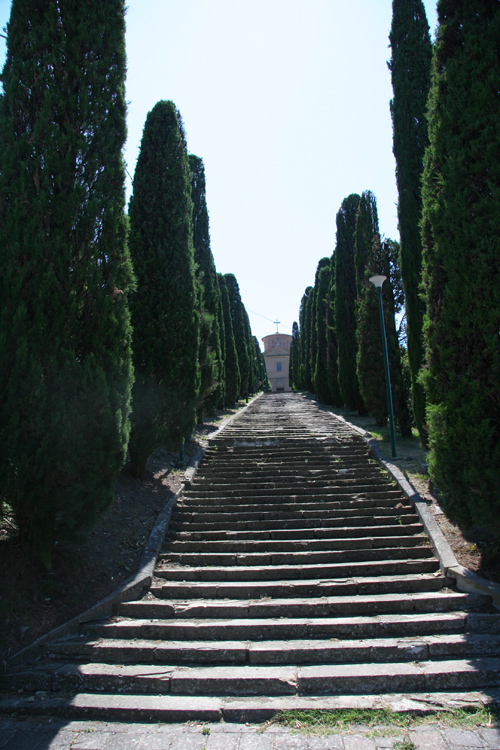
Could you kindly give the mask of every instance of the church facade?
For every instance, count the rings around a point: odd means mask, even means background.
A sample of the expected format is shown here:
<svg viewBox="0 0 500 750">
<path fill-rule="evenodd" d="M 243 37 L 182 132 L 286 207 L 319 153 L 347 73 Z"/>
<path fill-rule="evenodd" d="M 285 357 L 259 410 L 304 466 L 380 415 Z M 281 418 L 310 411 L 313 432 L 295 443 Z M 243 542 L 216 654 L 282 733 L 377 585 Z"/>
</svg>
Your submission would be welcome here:
<svg viewBox="0 0 500 750">
<path fill-rule="evenodd" d="M 292 339 L 291 335 L 276 333 L 262 338 L 264 345 L 264 349 L 263 356 L 265 361 L 268 378 L 273 392 L 291 392 L 292 390 L 289 384 L 289 376 L 290 348 Z"/>
</svg>

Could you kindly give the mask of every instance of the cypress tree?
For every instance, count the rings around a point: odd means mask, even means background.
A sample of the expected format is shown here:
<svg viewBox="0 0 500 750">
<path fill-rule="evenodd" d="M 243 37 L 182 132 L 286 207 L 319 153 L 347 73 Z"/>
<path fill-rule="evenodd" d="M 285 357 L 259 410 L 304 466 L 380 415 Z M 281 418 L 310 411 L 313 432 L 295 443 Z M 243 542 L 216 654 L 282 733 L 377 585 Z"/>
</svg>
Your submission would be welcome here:
<svg viewBox="0 0 500 750">
<path fill-rule="evenodd" d="M 330 283 L 330 262 L 327 258 L 329 264 L 323 265 L 319 268 L 316 301 L 316 319 L 315 323 L 317 342 L 315 369 L 314 377 L 315 391 L 319 400 L 323 403 L 329 404 L 334 403 L 330 389 L 330 382 L 328 376 L 328 367 L 327 312 L 329 304 L 328 294 Z"/>
<path fill-rule="evenodd" d="M 325 379 L 325 385 L 321 387 L 324 394 L 324 387 L 328 388 L 328 384 L 326 380 L 326 329 L 325 325 L 321 324 L 321 338 L 319 338 L 318 325 L 318 307 L 322 306 L 322 312 L 326 312 L 323 308 L 324 301 L 321 301 L 319 288 L 320 284 L 319 279 L 322 268 L 330 268 L 330 259 L 325 257 L 321 259 L 318 263 L 315 274 L 315 281 L 313 289 L 313 295 L 311 311 L 310 353 L 311 382 L 312 390 L 317 393 L 318 385 L 315 378 L 317 365 L 318 352 L 321 347 L 322 350 L 321 355 L 321 377 Z"/>
<path fill-rule="evenodd" d="M 329 287 L 327 291 L 326 303 L 326 314 L 327 376 L 331 401 L 335 406 L 340 407 L 344 404 L 340 392 L 338 377 L 338 351 L 337 334 L 335 322 L 335 303 L 336 289 L 334 284 L 336 267 L 336 253 L 334 252 L 331 258 L 329 272 Z"/>
<path fill-rule="evenodd" d="M 312 357 L 311 355 L 312 345 L 314 298 L 314 287 L 310 287 L 310 292 L 306 288 L 306 298 L 305 309 L 304 326 L 302 338 L 303 344 L 303 353 L 304 357 L 303 362 L 304 369 L 303 382 L 303 387 L 309 391 L 313 391 L 312 373 Z"/>
<path fill-rule="evenodd" d="M 256 377 L 257 367 L 256 369 L 255 348 L 248 315 L 246 308 L 242 304 L 246 344 L 248 355 L 248 370 L 247 393 L 252 395 L 255 391 Z"/>
<path fill-rule="evenodd" d="M 22 538 L 28 551 L 50 569 L 54 539 L 65 535 L 76 537 L 113 503 L 115 478 L 123 463 L 128 439 L 132 376 L 128 296 L 134 282 L 127 247 L 122 149 L 126 134 L 124 8 L 122 0 L 65 4 L 50 0 L 13 0 L 8 28 L 7 57 L 2 76 L 4 91 L 0 104 L 0 248 L 2 263 L 0 290 L 0 492 L 13 507 Z"/>
<path fill-rule="evenodd" d="M 357 336 L 357 376 L 364 404 L 379 425 L 385 425 L 388 417 L 383 355 L 381 343 L 381 331 L 377 295 L 373 286 L 369 281 L 369 277 L 383 272 L 380 267 L 381 261 L 381 250 L 376 199 L 371 191 L 365 191 L 361 197 L 357 214 L 355 236 L 355 257 L 357 292 L 356 312 L 357 316 L 356 332 Z"/>
<path fill-rule="evenodd" d="M 429 473 L 441 490 L 448 513 L 464 524 L 476 523 L 488 528 L 500 538 L 500 500 L 498 490 L 500 471 L 500 243 L 498 232 L 500 221 L 500 61 L 498 41 L 500 37 L 500 4 L 494 0 L 440 0 L 438 5 L 439 27 L 434 56 L 429 111 L 429 147 L 426 153 L 423 187 L 423 229 L 425 294 L 427 306 L 425 322 L 426 364 L 424 372 L 431 452 Z"/>
<path fill-rule="evenodd" d="M 189 155 L 189 161 L 192 175 L 193 231 L 194 257 L 197 268 L 197 279 L 199 288 L 201 324 L 200 329 L 200 384 L 198 408 L 198 421 L 203 421 L 203 414 L 206 409 L 213 411 L 216 403 L 220 400 L 222 383 L 221 372 L 222 366 L 220 337 L 218 325 L 218 309 L 220 305 L 220 295 L 214 261 L 210 246 L 209 221 L 206 200 L 206 187 L 203 160 L 195 155 Z"/>
<path fill-rule="evenodd" d="M 356 315 L 355 308 L 357 295 L 355 261 L 355 236 L 356 218 L 360 200 L 360 195 L 352 194 L 344 199 L 336 217 L 336 229 L 335 272 L 331 282 L 334 289 L 334 323 L 337 334 L 338 358 L 338 380 L 342 402 L 351 409 L 363 414 L 365 410 L 359 387 L 356 368 L 356 354 L 357 350 L 356 333 Z"/>
<path fill-rule="evenodd" d="M 238 356 L 235 343 L 229 296 L 225 278 L 222 274 L 218 274 L 218 279 L 221 295 L 224 329 L 224 344 L 223 348 L 224 360 L 224 376 L 226 400 L 226 405 L 234 405 L 239 397 L 241 384 L 241 380 L 238 360 Z"/>
<path fill-rule="evenodd" d="M 132 427 L 129 447 L 132 474 L 143 478 L 148 457 L 156 446 L 163 444 L 171 450 L 178 450 L 195 425 L 199 383 L 199 317 L 195 278 L 192 221 L 191 181 L 184 129 L 180 115 L 172 101 L 159 101 L 147 116 L 134 178 L 129 210 L 130 224 L 130 247 L 138 282 L 138 288 L 131 305 L 134 331 L 133 344 L 136 379 L 133 391 Z"/>
<path fill-rule="evenodd" d="M 396 313 L 400 313 L 404 306 L 404 298 L 399 261 L 400 255 L 398 243 L 390 239 L 383 239 L 381 249 L 382 253 L 380 266 L 382 274 L 387 277 L 387 282 L 384 282 L 382 290 L 384 316 L 390 371 L 395 424 L 403 437 L 412 437 L 412 414 L 410 394 L 411 390 L 408 386 L 403 370 L 403 357 L 407 355 L 405 350 L 401 347 L 396 326 Z"/>
<path fill-rule="evenodd" d="M 290 347 L 289 385 L 295 390 L 300 388 L 300 337 L 298 324 L 295 320 L 292 325 L 292 339 Z"/>
<path fill-rule="evenodd" d="M 419 227 L 422 212 L 421 183 L 425 151 L 428 142 L 426 112 L 426 105 L 429 92 L 432 51 L 428 25 L 422 0 L 393 0 L 393 14 L 390 38 L 392 56 L 390 66 L 394 96 L 391 102 L 391 111 L 393 126 L 393 149 L 396 162 L 396 174 L 399 198 L 398 211 L 400 238 L 400 260 L 406 305 L 408 358 L 411 374 L 414 416 L 422 441 L 427 442 L 424 389 L 417 379 L 423 360 L 423 319 L 425 304 L 420 292 L 422 273 L 422 242 Z"/>
<path fill-rule="evenodd" d="M 234 275 L 229 273 L 224 276 L 225 281 L 228 294 L 232 325 L 233 329 L 234 341 L 236 348 L 240 378 L 240 389 L 238 397 L 243 397 L 246 395 L 250 372 L 250 366 L 248 348 L 248 335 L 245 323 L 245 316 L 246 312 L 242 303 L 238 283 Z"/>
<path fill-rule="evenodd" d="M 312 292 L 312 287 L 310 286 L 306 288 L 306 289 L 302 298 L 299 313 L 300 339 L 300 347 L 299 351 L 300 357 L 300 361 L 298 375 L 299 388 L 302 390 L 307 390 L 306 379 L 306 363 L 307 355 L 306 332 L 307 302 Z"/>
</svg>

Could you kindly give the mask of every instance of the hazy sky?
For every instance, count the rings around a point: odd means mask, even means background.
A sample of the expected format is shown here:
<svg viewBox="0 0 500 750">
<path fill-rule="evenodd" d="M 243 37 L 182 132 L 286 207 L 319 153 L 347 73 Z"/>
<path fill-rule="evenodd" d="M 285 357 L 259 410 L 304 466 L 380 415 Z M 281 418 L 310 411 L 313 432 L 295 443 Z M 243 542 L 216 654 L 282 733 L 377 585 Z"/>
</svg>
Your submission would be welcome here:
<svg viewBox="0 0 500 750">
<path fill-rule="evenodd" d="M 335 248 L 335 218 L 344 196 L 369 189 L 377 196 L 380 230 L 388 237 L 398 239 L 396 207 L 397 197 L 389 104 L 392 91 L 388 62 L 392 0 L 170 0 L 127 0 L 127 60 L 128 138 L 124 154 L 129 174 L 133 176 L 146 116 L 160 98 L 174 100 L 183 118 L 189 151 L 203 158 L 205 165 L 212 250 L 218 272 L 235 273 L 254 333 L 259 339 L 277 329 L 271 321 L 281 320 L 280 332 L 290 333 L 306 286 L 313 284 L 317 262 Z M 436 0 L 423 0 L 432 35 L 436 26 Z M 10 16 L 10 0 L 0 0 L 0 27 L 4 27 Z M 0 64 L 5 56 L 4 39 L 0 39 Z"/>
</svg>

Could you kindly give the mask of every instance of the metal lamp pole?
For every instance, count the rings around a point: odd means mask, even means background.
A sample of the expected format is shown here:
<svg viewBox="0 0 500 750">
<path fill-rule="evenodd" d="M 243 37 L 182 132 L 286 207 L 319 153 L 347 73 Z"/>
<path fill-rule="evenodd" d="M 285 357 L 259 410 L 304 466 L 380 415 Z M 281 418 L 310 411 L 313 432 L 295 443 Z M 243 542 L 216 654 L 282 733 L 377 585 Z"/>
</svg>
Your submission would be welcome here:
<svg viewBox="0 0 500 750">
<path fill-rule="evenodd" d="M 369 279 L 376 289 L 378 297 L 381 326 L 383 349 L 386 384 L 386 392 L 389 417 L 391 448 L 391 457 L 397 460 L 393 409 L 391 385 L 390 378 L 388 353 L 384 319 L 382 297 L 382 286 L 387 277 L 383 275 L 375 275 Z"/>
</svg>

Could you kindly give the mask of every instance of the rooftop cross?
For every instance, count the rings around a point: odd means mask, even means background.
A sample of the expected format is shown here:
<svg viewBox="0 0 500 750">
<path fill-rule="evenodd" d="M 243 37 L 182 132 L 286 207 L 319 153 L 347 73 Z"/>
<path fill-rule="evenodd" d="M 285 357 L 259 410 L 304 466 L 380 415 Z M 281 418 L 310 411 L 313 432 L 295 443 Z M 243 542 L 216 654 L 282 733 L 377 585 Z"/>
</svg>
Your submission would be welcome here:
<svg viewBox="0 0 500 750">
<path fill-rule="evenodd" d="M 278 333 L 278 326 L 280 323 L 281 322 L 277 320 L 273 322 L 276 324 L 277 328 L 276 333 Z"/>
</svg>

